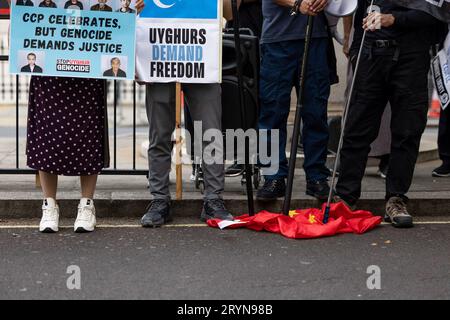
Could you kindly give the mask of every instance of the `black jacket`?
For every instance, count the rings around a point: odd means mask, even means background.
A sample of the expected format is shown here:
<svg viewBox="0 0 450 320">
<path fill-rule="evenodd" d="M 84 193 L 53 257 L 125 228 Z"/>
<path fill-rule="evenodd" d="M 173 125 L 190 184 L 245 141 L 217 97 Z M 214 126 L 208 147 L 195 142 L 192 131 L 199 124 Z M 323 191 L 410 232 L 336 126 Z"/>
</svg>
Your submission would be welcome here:
<svg viewBox="0 0 450 320">
<path fill-rule="evenodd" d="M 30 65 L 26 65 L 21 68 L 21 72 L 34 73 L 41 73 L 43 72 L 42 68 L 36 65 L 35 64 L 34 68 L 32 72 L 31 69 Z"/>
<path fill-rule="evenodd" d="M 115 77 L 114 73 L 112 69 L 113 68 L 106 70 L 103 74 L 103 76 L 108 77 Z M 121 77 L 126 78 L 126 74 L 123 70 L 119 69 L 117 75 L 117 77 Z"/>
<path fill-rule="evenodd" d="M 16 5 L 19 6 L 34 6 L 33 2 L 30 0 L 17 0 Z"/>
<path fill-rule="evenodd" d="M 424 12 L 417 10 L 405 8 L 394 4 L 388 0 L 376 0 L 375 5 L 381 9 L 381 13 L 391 14 L 395 17 L 395 21 L 394 25 L 388 28 L 382 28 L 373 32 L 369 31 L 366 36 L 366 45 L 376 40 L 395 40 L 398 42 L 402 52 L 409 52 L 429 50 L 430 46 L 436 41 L 436 30 L 441 24 L 438 19 Z M 371 2 L 367 0 L 359 0 L 358 7 L 354 22 L 355 32 L 354 39 L 351 50 L 353 55 L 357 52 L 360 46 L 363 33 L 362 23 Z"/>
</svg>

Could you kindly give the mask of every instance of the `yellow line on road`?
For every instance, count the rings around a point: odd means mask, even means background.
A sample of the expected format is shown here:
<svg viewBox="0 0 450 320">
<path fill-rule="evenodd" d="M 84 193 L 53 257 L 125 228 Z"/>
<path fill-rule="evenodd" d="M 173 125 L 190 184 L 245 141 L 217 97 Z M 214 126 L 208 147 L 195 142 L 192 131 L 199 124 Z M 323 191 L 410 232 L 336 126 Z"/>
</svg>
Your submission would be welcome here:
<svg viewBox="0 0 450 320">
<path fill-rule="evenodd" d="M 161 227 L 163 228 L 190 228 L 209 227 L 205 224 L 177 224 L 175 225 L 165 225 Z M 2 225 L 4 226 L 0 226 L 0 229 L 36 229 L 40 227 L 37 225 Z M 124 224 L 126 225 L 98 225 L 95 227 L 100 228 L 110 229 L 119 228 L 144 228 L 140 225 L 128 225 Z M 59 226 L 59 229 L 73 229 L 73 226 Z"/>
<path fill-rule="evenodd" d="M 434 225 L 432 224 L 439 225 L 445 225 L 450 224 L 450 221 L 421 221 L 419 222 L 414 222 L 414 225 Z M 391 223 L 387 222 L 382 222 L 381 225 L 391 225 Z"/>
<path fill-rule="evenodd" d="M 97 228 L 111 229 L 130 228 L 142 228 L 142 226 L 137 224 L 131 224 L 115 225 L 103 224 L 105 225 L 99 224 L 101 225 L 97 225 Z M 205 224 L 170 224 L 162 226 L 162 228 L 200 228 L 209 227 Z M 36 229 L 40 227 L 37 225 L 0 225 L 0 229 Z M 415 222 L 414 225 L 450 225 L 450 221 L 422 221 L 420 222 Z M 60 226 L 59 229 L 73 229 L 73 226 Z M 387 226 L 391 224 L 383 222 L 381 225 Z"/>
</svg>

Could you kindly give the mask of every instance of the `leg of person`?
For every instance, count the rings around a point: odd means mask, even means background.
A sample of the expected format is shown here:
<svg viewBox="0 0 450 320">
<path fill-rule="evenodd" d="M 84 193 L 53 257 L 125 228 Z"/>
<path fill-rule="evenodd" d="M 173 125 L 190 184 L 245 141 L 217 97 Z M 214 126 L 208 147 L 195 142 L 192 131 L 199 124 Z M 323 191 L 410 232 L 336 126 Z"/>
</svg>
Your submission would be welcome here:
<svg viewBox="0 0 450 320">
<path fill-rule="evenodd" d="M 291 95 L 292 89 L 298 76 L 299 66 L 299 43 L 295 41 L 285 41 L 283 42 L 263 44 L 261 48 L 262 56 L 260 75 L 260 100 L 261 106 L 258 126 L 260 130 L 267 130 L 267 138 L 262 135 L 260 145 L 264 144 L 271 153 L 271 144 L 278 144 L 279 151 L 277 155 L 271 155 L 271 159 L 276 156 L 276 160 L 269 163 L 261 163 L 262 170 L 265 180 L 264 186 L 257 192 L 257 199 L 261 201 L 267 201 L 274 200 L 285 195 L 286 186 L 285 181 L 288 171 L 288 162 L 286 157 L 287 131 L 287 120 L 289 115 Z M 276 130 L 279 134 L 279 141 L 272 141 L 271 136 Z"/>
<path fill-rule="evenodd" d="M 48 173 L 43 171 L 39 171 L 39 176 L 44 196 L 44 198 L 51 198 L 54 200 L 56 199 L 58 180 L 58 176 L 54 174 Z"/>
<path fill-rule="evenodd" d="M 428 52 L 420 52 L 416 53 L 406 53 L 401 55 L 397 64 L 392 73 L 390 86 L 391 94 L 392 117 L 391 124 L 392 138 L 390 162 L 386 182 L 386 220 L 392 222 L 395 227 L 413 227 L 413 221 L 406 208 L 407 199 L 406 195 L 410 188 L 418 155 L 421 137 L 426 127 L 428 106 L 428 76 L 430 56 Z"/>
<path fill-rule="evenodd" d="M 85 176 L 80 176 L 81 192 L 81 199 L 78 208 L 77 217 L 74 226 L 74 231 L 78 233 L 90 232 L 94 231 L 96 224 L 96 213 L 93 199 L 95 191 L 98 178 L 97 174 L 93 175 Z"/>
<path fill-rule="evenodd" d="M 390 154 L 386 154 L 378 157 L 380 160 L 378 167 L 378 173 L 382 179 L 386 179 L 389 166 Z"/>
<path fill-rule="evenodd" d="M 392 136 L 390 127 L 391 121 L 391 107 L 389 102 L 383 114 L 379 132 L 378 136 L 371 146 L 371 151 L 368 157 L 373 157 L 380 160 L 377 173 L 381 178 L 385 179 L 387 175 L 391 146 L 391 136 Z"/>
<path fill-rule="evenodd" d="M 304 168 L 306 174 L 307 184 L 306 194 L 321 199 L 327 199 L 329 192 L 329 188 L 327 180 L 329 175 L 329 171 L 326 166 L 329 133 L 327 119 L 327 108 L 330 91 L 330 80 L 328 64 L 327 53 L 329 43 L 327 38 L 312 39 L 310 50 L 310 56 L 308 64 L 304 92 L 304 103 L 302 112 L 303 128 L 302 134 L 304 151 L 305 155 Z"/>
<path fill-rule="evenodd" d="M 94 174 L 96 175 L 82 176 L 80 178 L 81 190 L 81 194 L 82 198 L 84 198 L 93 199 L 95 191 L 98 178 L 98 174 Z"/>
<path fill-rule="evenodd" d="M 450 177 L 450 108 L 446 108 L 445 110 L 441 110 L 439 125 L 438 141 L 439 155 L 442 162 L 441 166 L 433 170 L 432 175 L 435 177 Z"/>
<path fill-rule="evenodd" d="M 149 125 L 149 147 L 148 151 L 149 171 L 149 185 L 153 200 L 147 208 L 141 222 L 144 227 L 158 227 L 171 220 L 170 209 L 170 202 L 169 179 L 171 168 L 171 153 L 173 148 L 172 135 L 175 128 L 175 86 L 172 82 L 168 84 L 148 84 L 146 90 L 146 102 L 147 114 Z"/>
<path fill-rule="evenodd" d="M 194 135 L 194 132 L 193 121 L 188 108 L 186 108 L 187 104 L 186 100 L 184 101 L 185 105 L 184 112 L 184 116 L 185 128 L 191 137 L 191 139 Z M 189 155 L 192 162 L 193 162 L 192 169 L 192 173 L 190 179 L 191 181 L 195 181 L 195 173 L 196 165 L 195 161 L 196 161 L 194 154 L 194 142 L 192 138 L 190 142 L 190 144 L 186 146 L 188 155 Z"/>
<path fill-rule="evenodd" d="M 47 233 L 53 233 L 59 231 L 59 207 L 56 202 L 57 187 L 58 181 L 58 176 L 53 174 L 42 171 L 39 171 L 39 176 L 44 196 L 43 206 L 42 207 L 42 216 L 39 228 L 40 232 Z"/>
<path fill-rule="evenodd" d="M 369 53 L 364 53 L 361 59 L 359 70 L 355 84 L 353 97 L 348 112 L 347 122 L 344 131 L 343 144 L 340 156 L 340 167 L 339 178 L 336 187 L 336 200 L 342 200 L 351 207 L 354 207 L 361 194 L 361 183 L 364 175 L 371 143 L 375 140 L 378 134 L 382 116 L 388 100 L 388 89 L 386 81 L 392 61 L 392 56 L 374 56 L 370 58 Z"/>
<path fill-rule="evenodd" d="M 221 88 L 219 84 L 188 84 L 183 86 L 191 115 L 194 122 L 194 127 L 196 130 L 200 121 L 201 125 L 201 136 L 211 138 L 211 142 L 202 140 L 202 166 L 204 177 L 205 189 L 204 204 L 201 216 L 201 220 L 205 221 L 209 219 L 233 220 L 234 218 L 229 211 L 225 208 L 222 196 L 225 181 L 224 162 L 224 153 L 223 138 L 221 128 L 222 117 Z M 195 135 L 191 138 L 195 139 Z"/>
</svg>

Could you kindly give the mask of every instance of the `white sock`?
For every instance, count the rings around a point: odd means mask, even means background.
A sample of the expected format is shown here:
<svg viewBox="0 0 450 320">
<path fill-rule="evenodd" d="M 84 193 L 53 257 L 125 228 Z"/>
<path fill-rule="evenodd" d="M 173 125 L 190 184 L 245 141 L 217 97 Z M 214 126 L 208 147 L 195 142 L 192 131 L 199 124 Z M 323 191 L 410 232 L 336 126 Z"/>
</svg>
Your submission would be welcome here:
<svg viewBox="0 0 450 320">
<path fill-rule="evenodd" d="M 43 206 L 48 208 L 52 208 L 56 207 L 56 200 L 52 198 L 45 198 L 43 201 Z"/>
<path fill-rule="evenodd" d="M 87 198 L 81 198 L 80 203 L 81 206 L 93 206 L 94 204 L 94 203 L 93 199 Z"/>
</svg>

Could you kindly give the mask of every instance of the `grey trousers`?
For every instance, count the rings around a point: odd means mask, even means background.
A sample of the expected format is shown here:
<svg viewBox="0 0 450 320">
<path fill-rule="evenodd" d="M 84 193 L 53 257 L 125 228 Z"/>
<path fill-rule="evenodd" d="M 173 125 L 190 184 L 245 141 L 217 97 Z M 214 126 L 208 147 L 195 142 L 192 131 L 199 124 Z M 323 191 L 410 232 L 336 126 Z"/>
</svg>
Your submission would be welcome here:
<svg viewBox="0 0 450 320">
<path fill-rule="evenodd" d="M 169 176 L 171 168 L 171 153 L 173 148 L 172 135 L 175 128 L 175 83 L 158 83 L 156 84 L 148 84 L 146 90 L 146 106 L 149 125 L 149 148 L 148 152 L 149 166 L 149 179 L 150 191 L 154 199 L 170 200 L 169 183 Z M 221 96 L 221 88 L 219 84 L 184 84 L 182 87 L 193 121 L 202 121 L 203 132 L 209 129 L 216 129 L 221 130 L 222 113 Z M 225 177 L 223 161 L 219 164 L 210 165 L 203 163 L 202 167 L 204 176 L 206 200 L 220 198 L 224 188 Z M 214 147 L 218 150 L 223 150 L 223 139 L 219 141 L 203 142 L 202 149 L 209 145 Z"/>
</svg>

